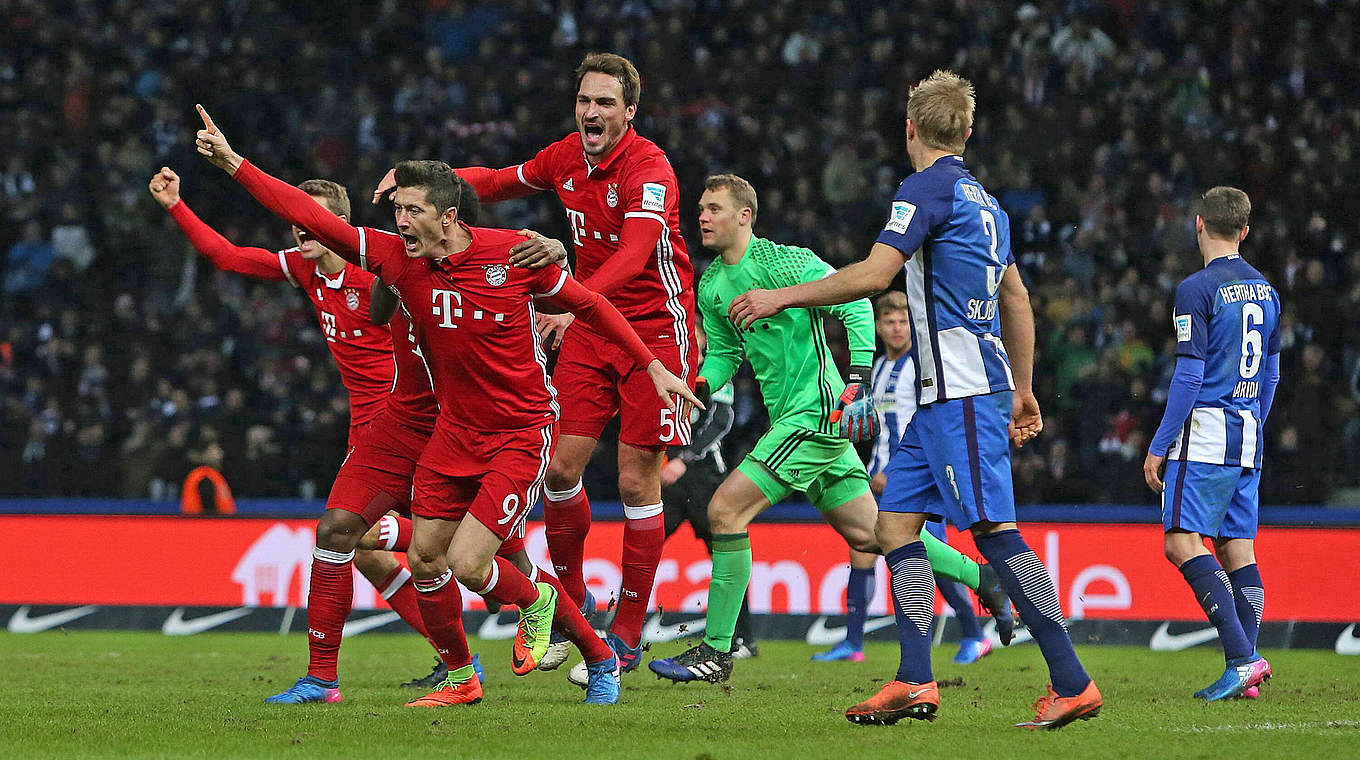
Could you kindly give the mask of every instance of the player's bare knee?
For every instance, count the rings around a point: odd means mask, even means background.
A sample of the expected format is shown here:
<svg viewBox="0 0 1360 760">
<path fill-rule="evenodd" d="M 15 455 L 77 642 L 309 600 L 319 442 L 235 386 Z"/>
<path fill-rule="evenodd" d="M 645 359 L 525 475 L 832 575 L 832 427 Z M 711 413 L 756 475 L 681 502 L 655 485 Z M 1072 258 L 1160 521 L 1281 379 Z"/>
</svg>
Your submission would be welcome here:
<svg viewBox="0 0 1360 760">
<path fill-rule="evenodd" d="M 419 579 L 425 580 L 432 579 L 442 574 L 448 567 L 444 552 L 440 549 L 430 546 L 423 546 L 414 540 L 407 554 L 413 576 Z"/>
<path fill-rule="evenodd" d="M 359 547 L 360 540 L 367 528 L 358 516 L 343 510 L 331 509 L 325 512 L 319 521 L 316 530 L 316 544 L 319 548 L 339 552 L 349 552 Z"/>
<path fill-rule="evenodd" d="M 450 558 L 448 565 L 453 572 L 455 578 L 465 587 L 475 591 L 481 587 L 486 580 L 490 569 L 489 564 L 480 558 L 461 556 Z"/>
<path fill-rule="evenodd" d="M 1179 531 L 1173 531 L 1165 534 L 1164 545 L 1164 555 L 1169 562 L 1178 567 L 1199 554 L 1205 553 L 1202 542 L 1198 535 Z"/>
<path fill-rule="evenodd" d="M 635 506 L 643 506 L 657 503 L 660 499 L 660 484 L 659 473 L 650 473 L 634 470 L 630 471 L 620 470 L 618 484 L 620 497 L 624 504 Z"/>
</svg>

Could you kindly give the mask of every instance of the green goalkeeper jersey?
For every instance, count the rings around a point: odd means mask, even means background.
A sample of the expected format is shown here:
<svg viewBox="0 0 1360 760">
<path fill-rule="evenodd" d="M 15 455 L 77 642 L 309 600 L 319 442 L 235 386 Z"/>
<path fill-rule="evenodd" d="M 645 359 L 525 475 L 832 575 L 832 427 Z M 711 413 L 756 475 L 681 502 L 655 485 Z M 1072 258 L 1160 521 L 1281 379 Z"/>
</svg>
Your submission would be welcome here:
<svg viewBox="0 0 1360 760">
<path fill-rule="evenodd" d="M 738 331 L 727 316 L 731 301 L 752 289 L 776 289 L 820 279 L 832 273 L 834 269 L 809 249 L 779 244 L 754 236 L 738 264 L 728 265 L 719 257 L 704 271 L 697 289 L 697 301 L 709 343 L 700 373 L 712 388 L 720 388 L 730 380 L 745 359 L 750 360 L 773 425 L 779 423 L 835 435 L 838 429 L 828 421 L 837 397 L 846 387 L 833 361 L 822 322 L 823 309 L 844 322 L 848 337 L 851 366 L 870 366 L 875 348 L 873 308 L 867 299 L 817 309 L 793 308 L 753 323 L 750 330 Z"/>
</svg>

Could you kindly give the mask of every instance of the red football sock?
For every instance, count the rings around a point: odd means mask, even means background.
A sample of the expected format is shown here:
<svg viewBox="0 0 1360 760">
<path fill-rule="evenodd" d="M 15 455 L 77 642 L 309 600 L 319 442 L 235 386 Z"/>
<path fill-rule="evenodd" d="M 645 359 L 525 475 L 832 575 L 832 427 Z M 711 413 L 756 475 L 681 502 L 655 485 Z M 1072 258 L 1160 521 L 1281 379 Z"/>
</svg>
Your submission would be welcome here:
<svg viewBox="0 0 1360 760">
<path fill-rule="evenodd" d="M 409 548 L 413 533 L 413 528 L 411 519 L 390 514 L 386 514 L 381 517 L 378 523 L 379 529 L 378 540 L 381 548 L 392 552 L 406 552 Z"/>
<path fill-rule="evenodd" d="M 561 582 L 562 587 L 578 607 L 585 599 L 585 585 L 582 570 L 586 537 L 589 531 L 591 522 L 590 503 L 580 481 L 574 487 L 561 492 L 544 489 L 544 517 L 546 525 L 546 537 L 555 574 Z"/>
<path fill-rule="evenodd" d="M 614 653 L 603 639 L 597 635 L 577 606 L 563 590 L 559 579 L 539 568 L 536 580 L 554 586 L 560 594 L 554 611 L 553 628 L 568 638 L 581 652 L 586 662 L 591 663 L 603 661 L 613 657 Z"/>
<path fill-rule="evenodd" d="M 471 664 L 471 659 L 462 619 L 462 601 L 460 587 L 452 580 L 452 571 L 447 571 L 439 577 L 428 581 L 417 581 L 413 584 L 416 594 L 421 619 L 427 622 L 428 634 L 438 654 L 451 671 Z"/>
<path fill-rule="evenodd" d="M 623 540 L 622 571 L 622 587 L 616 615 L 610 629 L 632 648 L 638 646 L 647 612 L 657 567 L 659 563 L 665 538 L 662 504 L 637 507 L 625 506 L 626 519 Z"/>
<path fill-rule="evenodd" d="M 376 586 L 385 601 L 402 619 L 423 636 L 430 638 L 423 620 L 417 599 L 417 594 L 410 581 L 412 576 L 409 570 L 400 565 L 385 577 L 381 583 Z"/>
<path fill-rule="evenodd" d="M 307 610 L 307 622 L 309 638 L 309 658 L 308 675 L 324 681 L 337 681 L 337 663 L 343 628 L 352 606 L 353 588 L 352 572 L 354 552 L 340 553 L 314 547 Z"/>
<path fill-rule="evenodd" d="M 508 604 L 523 609 L 533 604 L 539 598 L 539 591 L 535 583 L 529 580 L 514 564 L 504 557 L 495 556 L 492 566 L 483 582 L 476 590 L 479 595 L 488 596 L 504 604 Z"/>
</svg>

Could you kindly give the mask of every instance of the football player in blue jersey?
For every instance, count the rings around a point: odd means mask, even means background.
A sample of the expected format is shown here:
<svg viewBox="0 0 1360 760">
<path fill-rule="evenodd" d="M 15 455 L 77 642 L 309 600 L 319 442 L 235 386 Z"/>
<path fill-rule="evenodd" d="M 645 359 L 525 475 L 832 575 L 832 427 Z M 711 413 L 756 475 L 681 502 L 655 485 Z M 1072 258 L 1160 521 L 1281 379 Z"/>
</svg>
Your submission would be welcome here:
<svg viewBox="0 0 1360 760">
<path fill-rule="evenodd" d="M 1220 186 L 1208 190 L 1197 203 L 1196 232 L 1204 267 L 1181 282 L 1175 293 L 1176 364 L 1165 412 L 1144 464 L 1145 482 L 1161 497 L 1166 557 L 1179 568 L 1211 623 L 1217 628 L 1227 664 L 1223 677 L 1194 695 L 1212 701 L 1242 696 L 1256 698 L 1259 684 L 1271 675 L 1270 665 L 1255 649 L 1265 594 L 1254 554 L 1262 448 L 1262 431 L 1280 378 L 1279 297 L 1263 276 L 1240 256 L 1239 245 L 1248 233 L 1249 199 L 1241 189 Z M 1206 536 L 1213 538 L 1216 557 L 1203 546 Z"/>
<path fill-rule="evenodd" d="M 919 536 L 927 520 L 948 518 L 960 529 L 971 529 L 978 548 L 996 570 L 1047 661 L 1052 684 L 1035 703 L 1035 718 L 1016 725 L 1030 729 L 1053 729 L 1097 715 L 1103 699 L 1073 650 L 1052 578 L 1016 528 L 1009 443 L 1024 444 L 1042 431 L 1042 417 L 1032 389 L 1034 322 L 1029 297 L 1013 259 L 1007 215 L 965 167 L 961 156 L 973 122 L 975 99 L 972 84 L 951 72 L 937 71 L 913 88 L 907 103 L 906 146 L 915 172 L 900 184 L 886 224 L 867 258 L 821 280 L 769 291 L 755 290 L 733 301 L 729 314 L 738 328 L 786 308 L 844 303 L 884 291 L 905 264 L 907 296 L 917 355 L 919 406 L 889 464 L 876 532 L 889 566 L 901 648 L 899 672 L 877 695 L 847 710 L 846 718 L 855 723 L 892 723 L 904 717 L 934 719 L 940 696 L 931 670 L 928 631 L 933 615 L 934 579 Z"/>
</svg>

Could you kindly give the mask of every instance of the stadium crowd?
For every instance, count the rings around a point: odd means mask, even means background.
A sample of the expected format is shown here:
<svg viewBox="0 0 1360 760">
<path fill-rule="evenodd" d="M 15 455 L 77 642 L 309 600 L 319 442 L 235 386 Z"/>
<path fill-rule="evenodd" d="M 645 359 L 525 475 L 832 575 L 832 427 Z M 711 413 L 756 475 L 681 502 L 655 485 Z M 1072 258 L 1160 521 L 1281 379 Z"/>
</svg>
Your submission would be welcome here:
<svg viewBox="0 0 1360 760">
<path fill-rule="evenodd" d="M 198 257 L 146 191 L 147 177 L 164 164 L 183 174 L 185 200 L 235 242 L 274 248 L 292 245 L 288 232 L 193 155 L 194 102 L 204 102 L 231 133 L 259 139 L 236 147 L 290 180 L 330 177 L 349 187 L 359 223 L 385 225 L 390 212 L 367 205 L 368 190 L 397 158 L 440 158 L 455 164 L 511 165 L 571 129 L 572 68 L 588 50 L 614 50 L 635 60 L 645 79 L 636 127 L 667 150 L 690 204 L 708 173 L 729 170 L 750 179 L 761 194 L 758 233 L 814 248 L 836 266 L 861 258 L 876 236 L 895 188 L 907 171 L 902 120 L 907 87 L 937 67 L 950 67 L 977 83 L 981 107 L 966 161 L 1010 214 L 1013 246 L 1039 317 L 1036 387 L 1047 416 L 1045 435 L 1015 456 L 1017 498 L 1024 502 L 1151 502 L 1139 467 L 1160 414 L 1172 368 L 1171 300 L 1175 283 L 1195 268 L 1192 200 L 1211 184 L 1237 184 L 1253 198 L 1252 231 L 1242 249 L 1282 293 L 1283 382 L 1268 429 L 1264 503 L 1319 503 L 1360 481 L 1360 348 L 1354 315 L 1360 307 L 1360 216 L 1348 207 L 1348 179 L 1360 175 L 1360 77 L 1355 76 L 1357 2 L 1006 2 L 986 0 L 942 4 L 685 0 L 459 2 L 290 4 L 269 0 L 0 0 L 0 140 L 13 148 L 0 163 L 0 255 L 6 256 L 0 308 L 0 494 L 158 496 L 199 463 L 219 468 L 238 496 L 321 496 L 344 455 L 347 415 L 344 391 L 304 297 L 282 286 L 220 273 Z M 495 223 L 566 237 L 557 201 L 544 196 L 494 207 Z M 740 458 L 764 428 L 764 410 L 748 377 L 740 381 L 731 458 Z M 591 496 L 613 492 L 612 453 L 591 469 Z M 699 267 L 708 261 L 687 218 L 686 234 Z"/>
</svg>

